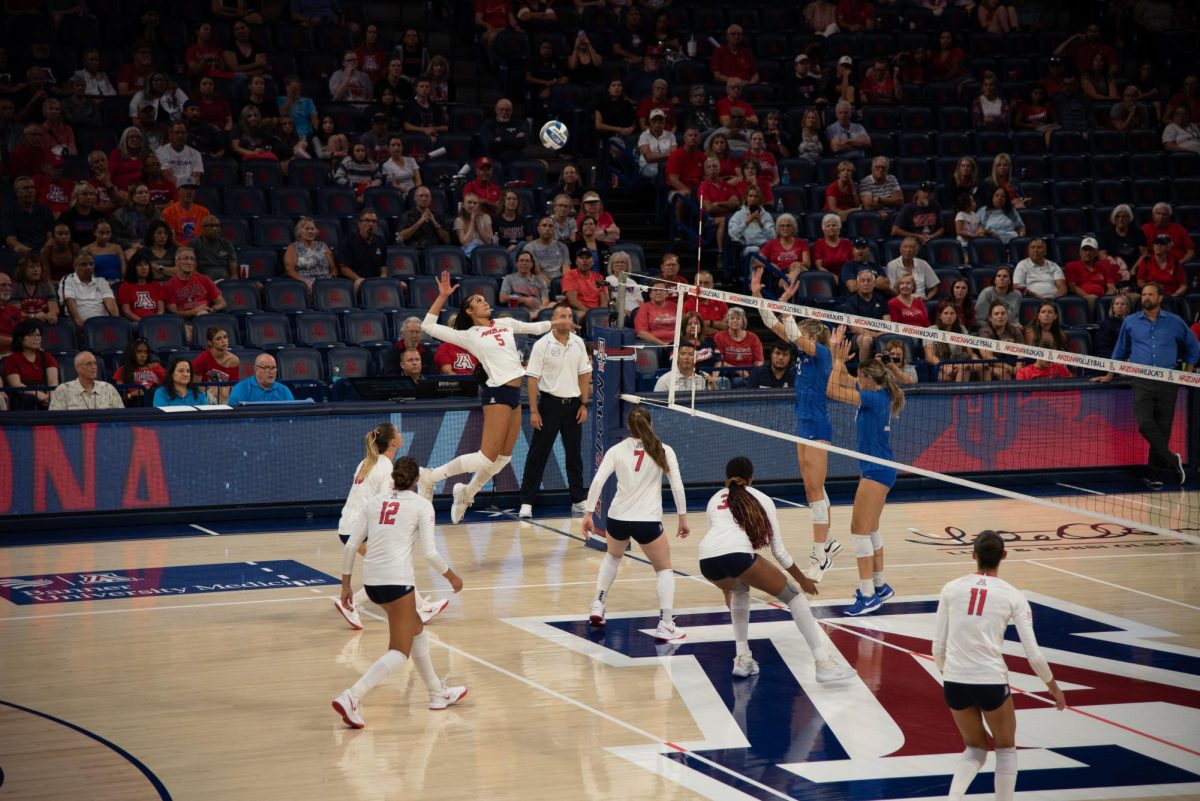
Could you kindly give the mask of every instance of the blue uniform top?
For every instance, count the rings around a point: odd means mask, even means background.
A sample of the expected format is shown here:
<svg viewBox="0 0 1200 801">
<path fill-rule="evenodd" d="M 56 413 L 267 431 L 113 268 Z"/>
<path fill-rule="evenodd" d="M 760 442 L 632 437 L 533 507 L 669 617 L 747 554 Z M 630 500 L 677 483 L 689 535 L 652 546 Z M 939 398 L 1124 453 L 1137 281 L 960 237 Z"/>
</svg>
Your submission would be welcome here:
<svg viewBox="0 0 1200 801">
<path fill-rule="evenodd" d="M 885 389 L 859 391 L 860 403 L 856 416 L 857 450 L 861 453 L 880 458 L 892 460 L 893 456 L 890 446 L 891 400 Z M 869 462 L 861 462 L 862 469 L 887 469 L 880 465 Z"/>
<path fill-rule="evenodd" d="M 795 406 L 797 420 L 829 422 L 830 418 L 828 409 L 827 386 L 832 370 L 832 359 L 829 348 L 815 342 L 815 353 L 810 356 L 803 349 L 799 350 L 795 368 L 795 383 L 796 391 Z"/>
</svg>

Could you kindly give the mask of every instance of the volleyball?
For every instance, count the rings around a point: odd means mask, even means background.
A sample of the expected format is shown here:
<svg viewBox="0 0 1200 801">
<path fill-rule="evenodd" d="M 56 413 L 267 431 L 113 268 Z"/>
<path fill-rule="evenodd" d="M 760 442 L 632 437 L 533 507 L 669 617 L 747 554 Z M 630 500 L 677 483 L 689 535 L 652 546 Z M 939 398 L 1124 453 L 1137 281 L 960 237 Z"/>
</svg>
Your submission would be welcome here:
<svg viewBox="0 0 1200 801">
<path fill-rule="evenodd" d="M 569 134 L 568 127 L 562 121 L 556 120 L 550 120 L 543 125 L 540 131 L 540 140 L 545 147 L 552 150 L 558 150 L 565 146 L 568 140 Z"/>
</svg>

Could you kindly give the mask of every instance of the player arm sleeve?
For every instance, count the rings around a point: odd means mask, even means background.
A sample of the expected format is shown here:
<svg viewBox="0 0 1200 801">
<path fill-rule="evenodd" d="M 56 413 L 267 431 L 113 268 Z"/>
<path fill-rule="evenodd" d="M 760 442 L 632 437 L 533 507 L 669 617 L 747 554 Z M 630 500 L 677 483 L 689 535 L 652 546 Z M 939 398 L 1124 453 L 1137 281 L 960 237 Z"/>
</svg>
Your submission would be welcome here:
<svg viewBox="0 0 1200 801">
<path fill-rule="evenodd" d="M 437 317 L 431 314 L 427 314 L 421 324 L 422 331 L 430 336 L 442 341 L 453 343 L 469 351 L 469 343 L 473 338 L 465 331 L 460 331 L 437 323 Z"/>
<path fill-rule="evenodd" d="M 542 335 L 548 333 L 551 329 L 551 325 L 550 321 L 545 321 L 527 322 L 516 320 L 512 318 L 497 318 L 494 322 L 498 326 L 507 328 L 517 334 Z"/>
<path fill-rule="evenodd" d="M 1035 672 L 1042 681 L 1047 684 L 1054 678 L 1047 661 L 1039 648 L 1033 628 L 1032 611 L 1027 599 L 1023 595 L 1019 595 L 1019 601 L 1012 618 L 1027 659 Z"/>
<path fill-rule="evenodd" d="M 766 501 L 763 505 L 771 526 L 773 533 L 770 545 L 773 557 L 784 570 L 788 569 L 794 564 L 794 560 L 784 545 L 782 533 L 775 506 L 770 501 Z"/>
<path fill-rule="evenodd" d="M 613 450 L 609 449 L 605 454 L 593 477 L 585 503 L 585 512 L 595 512 L 600 495 L 608 478 L 612 475 L 614 468 L 614 459 Z"/>
<path fill-rule="evenodd" d="M 351 575 L 357 551 L 360 546 L 366 538 L 368 518 L 364 515 L 358 515 L 353 523 L 353 527 L 349 534 L 349 538 L 343 549 L 343 575 Z"/>
<path fill-rule="evenodd" d="M 685 492 L 676 455 L 672 448 L 665 447 L 666 459 L 669 467 L 668 480 L 677 514 L 681 515 L 686 514 L 687 509 Z"/>
<path fill-rule="evenodd" d="M 427 562 L 440 575 L 444 575 L 450 568 L 437 549 L 435 538 L 434 508 L 429 503 L 427 509 L 422 512 L 419 522 L 419 535 L 422 549 Z"/>
<path fill-rule="evenodd" d="M 935 622 L 935 631 L 932 643 L 932 655 L 940 672 L 944 672 L 949 623 L 949 603 L 944 589 L 939 598 Z"/>
</svg>

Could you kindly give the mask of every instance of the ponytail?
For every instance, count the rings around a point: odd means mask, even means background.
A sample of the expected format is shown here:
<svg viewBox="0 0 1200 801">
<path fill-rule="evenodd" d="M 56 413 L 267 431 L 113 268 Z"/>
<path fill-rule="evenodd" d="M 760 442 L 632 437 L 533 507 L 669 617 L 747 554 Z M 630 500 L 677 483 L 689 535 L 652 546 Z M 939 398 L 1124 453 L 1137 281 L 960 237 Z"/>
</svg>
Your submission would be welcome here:
<svg viewBox="0 0 1200 801">
<path fill-rule="evenodd" d="M 649 413 L 643 407 L 637 406 L 631 411 L 627 419 L 627 427 L 631 435 L 641 441 L 645 451 L 660 468 L 665 473 L 669 473 L 669 466 L 666 458 L 665 447 L 654 431 Z"/>
<path fill-rule="evenodd" d="M 410 489 L 419 477 L 420 468 L 416 459 L 410 456 L 404 456 L 395 461 L 391 475 L 395 491 L 405 491 Z"/>
<path fill-rule="evenodd" d="M 870 360 L 860 364 L 859 370 L 860 374 L 865 374 L 886 391 L 889 396 L 892 416 L 897 416 L 905 405 L 905 394 L 895 379 L 890 369 L 875 360 Z"/>
<path fill-rule="evenodd" d="M 386 450 L 390 442 L 396 434 L 396 427 L 390 423 L 381 423 L 369 432 L 365 438 L 366 448 L 362 463 L 355 477 L 356 481 L 364 481 L 376 463 L 381 453 Z"/>
<path fill-rule="evenodd" d="M 727 505 L 734 519 L 747 535 L 752 547 L 756 550 L 763 548 L 771 542 L 774 532 L 765 510 L 761 504 L 748 490 L 748 486 L 753 476 L 753 465 L 748 458 L 740 456 L 728 461 L 726 468 Z"/>
</svg>

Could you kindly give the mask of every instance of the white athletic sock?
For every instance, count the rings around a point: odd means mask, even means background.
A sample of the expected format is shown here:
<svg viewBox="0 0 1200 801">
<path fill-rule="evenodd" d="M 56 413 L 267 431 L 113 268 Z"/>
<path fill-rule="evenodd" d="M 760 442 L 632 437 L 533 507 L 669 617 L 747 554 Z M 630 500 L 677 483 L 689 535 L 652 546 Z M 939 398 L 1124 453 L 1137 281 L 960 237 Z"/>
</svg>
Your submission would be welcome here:
<svg viewBox="0 0 1200 801">
<path fill-rule="evenodd" d="M 411 658 L 418 672 L 426 686 L 432 693 L 442 689 L 443 683 L 436 674 L 429 655 L 428 641 L 425 632 L 423 631 L 415 637 L 413 642 Z"/>
<path fill-rule="evenodd" d="M 500 456 L 482 469 L 476 471 L 467 486 L 465 496 L 468 502 L 473 502 L 478 491 L 490 480 L 500 473 L 511 460 L 511 457 Z"/>
<path fill-rule="evenodd" d="M 473 473 L 483 469 L 492 463 L 480 450 L 472 453 L 462 455 L 439 467 L 428 469 L 429 477 L 435 484 L 442 481 L 451 476 L 467 473 Z"/>
<path fill-rule="evenodd" d="M 860 579 L 858 582 L 858 588 L 864 598 L 870 598 L 874 593 L 874 585 L 872 579 Z"/>
<path fill-rule="evenodd" d="M 816 542 L 814 541 L 810 550 L 810 555 L 813 561 L 821 561 L 825 550 L 825 544 Z"/>
<path fill-rule="evenodd" d="M 615 558 L 610 554 L 606 554 L 598 571 L 596 600 L 605 603 L 610 589 L 614 581 L 621 563 L 621 558 Z"/>
<path fill-rule="evenodd" d="M 352 601 L 356 610 L 363 604 L 369 601 L 365 588 L 361 588 L 353 594 Z"/>
<path fill-rule="evenodd" d="M 968 746 L 962 753 L 956 763 L 948 797 L 950 801 L 962 801 L 967 790 L 986 760 L 986 750 Z"/>
<path fill-rule="evenodd" d="M 995 789 L 995 795 L 996 801 L 1012 801 L 1014 794 L 1018 770 L 1018 763 L 1017 750 L 1013 748 L 996 748 Z"/>
<path fill-rule="evenodd" d="M 878 571 L 873 573 L 873 586 L 876 588 L 881 588 L 885 584 L 884 575 L 883 571 Z"/>
<path fill-rule="evenodd" d="M 788 606 L 798 629 L 806 641 L 810 649 L 816 654 L 826 646 L 819 627 L 811 612 L 811 608 L 805 596 L 801 593 L 791 600 Z"/>
<path fill-rule="evenodd" d="M 660 619 L 669 623 L 672 619 L 673 604 L 675 591 L 675 578 L 672 570 L 667 569 L 656 572 L 656 589 L 660 610 Z"/>
<path fill-rule="evenodd" d="M 731 594 L 730 606 L 732 627 L 736 646 L 736 652 L 737 656 L 750 655 L 750 650 L 748 643 L 748 632 L 751 597 L 748 591 L 736 591 Z"/>
<path fill-rule="evenodd" d="M 349 690 L 352 697 L 359 701 L 376 686 L 386 678 L 389 674 L 403 665 L 407 659 L 402 652 L 395 650 L 389 650 L 378 659 Z"/>
</svg>

